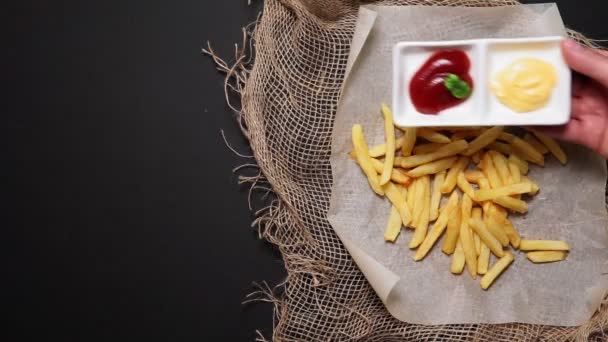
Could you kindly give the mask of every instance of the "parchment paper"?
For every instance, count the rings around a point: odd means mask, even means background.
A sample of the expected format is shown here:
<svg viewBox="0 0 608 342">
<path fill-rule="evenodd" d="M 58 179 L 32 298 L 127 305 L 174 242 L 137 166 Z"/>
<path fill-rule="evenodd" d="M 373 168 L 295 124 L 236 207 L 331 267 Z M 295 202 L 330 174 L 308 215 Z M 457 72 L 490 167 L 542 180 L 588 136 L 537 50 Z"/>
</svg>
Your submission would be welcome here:
<svg viewBox="0 0 608 342">
<path fill-rule="evenodd" d="M 347 76 L 335 121 L 331 160 L 334 184 L 328 218 L 339 236 L 390 312 L 399 320 L 420 324 L 501 323 L 513 322 L 567 326 L 579 325 L 588 320 L 599 305 L 608 288 L 607 266 L 608 254 L 607 218 L 604 193 L 607 174 L 605 162 L 595 154 L 577 146 L 564 146 L 571 161 L 563 167 L 553 158 L 548 158 L 545 168 L 531 166 L 530 177 L 541 186 L 541 192 L 529 202 L 529 214 L 513 218 L 513 222 L 523 238 L 564 239 L 571 245 L 571 252 L 566 261 L 539 265 L 526 261 L 524 253 L 515 252 L 516 260 L 488 291 L 481 290 L 479 280 L 474 280 L 465 272 L 458 277 L 449 272 L 451 259 L 436 246 L 422 262 L 413 262 L 414 252 L 407 247 L 413 231 L 403 229 L 396 244 L 385 243 L 383 235 L 390 209 L 389 201 L 373 194 L 361 170 L 347 155 L 352 148 L 351 128 L 354 123 L 362 123 L 368 144 L 382 143 L 384 139 L 380 103 L 391 104 L 391 51 L 393 44 L 399 41 L 412 41 L 564 35 L 565 31 L 556 5 L 539 5 L 492 8 L 428 7 L 389 7 L 367 6 L 361 8 L 347 68 Z"/>
</svg>

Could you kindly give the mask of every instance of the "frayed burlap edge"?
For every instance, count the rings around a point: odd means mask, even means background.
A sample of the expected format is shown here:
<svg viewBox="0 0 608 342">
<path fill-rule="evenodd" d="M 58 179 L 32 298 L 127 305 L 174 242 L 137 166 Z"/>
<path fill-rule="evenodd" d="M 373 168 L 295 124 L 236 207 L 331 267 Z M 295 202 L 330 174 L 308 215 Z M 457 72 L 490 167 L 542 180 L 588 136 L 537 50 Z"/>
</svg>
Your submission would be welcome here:
<svg viewBox="0 0 608 342">
<path fill-rule="evenodd" d="M 296 255 L 288 255 L 283 248 L 283 242 L 275 233 L 279 226 L 281 216 L 292 210 L 274 189 L 272 184 L 265 175 L 265 169 L 255 160 L 255 146 L 250 146 L 254 155 L 245 155 L 232 148 L 222 132 L 222 136 L 228 148 L 239 157 L 251 160 L 233 169 L 234 173 L 238 174 L 238 184 L 245 184 L 249 187 L 248 198 L 249 209 L 253 211 L 255 217 L 251 225 L 257 230 L 260 239 L 264 239 L 279 249 L 288 273 L 291 272 L 289 265 L 296 261 L 299 269 L 305 268 L 307 273 L 316 275 L 319 286 L 332 277 L 325 276 L 332 271 L 330 266 L 319 264 Z M 251 72 L 254 66 L 255 46 L 255 32 L 263 14 L 261 12 L 257 19 L 242 29 L 242 44 L 235 44 L 235 54 L 232 62 L 228 63 L 217 55 L 208 41 L 207 47 L 202 49 L 203 54 L 212 58 L 218 71 L 225 75 L 224 88 L 227 106 L 235 113 L 236 120 L 245 138 L 251 143 L 250 135 L 246 121 L 246 113 L 239 107 L 234 104 L 235 99 L 240 103 Z M 595 315 L 585 324 L 579 327 L 571 328 L 568 334 L 561 333 L 559 340 L 585 341 L 595 340 L 600 341 L 608 340 L 608 295 L 603 301 Z M 282 319 L 286 307 L 282 297 L 283 287 L 288 286 L 289 276 L 284 281 L 272 287 L 265 282 L 260 284 L 254 283 L 256 290 L 247 295 L 243 303 L 267 302 L 273 304 L 273 340 L 277 340 L 276 330 L 283 324 Z M 599 43 L 576 31 L 568 29 L 568 36 L 590 47 L 601 48 Z M 471 340 L 485 340 L 486 329 L 492 325 L 471 325 L 478 327 Z M 254 210 L 252 196 L 257 196 L 266 201 L 267 205 Z M 256 341 L 269 341 L 260 330 L 256 330 Z M 359 335 L 352 339 L 364 340 L 366 335 Z M 533 325 L 525 325 L 535 330 Z M 558 340 L 550 337 L 549 340 Z"/>
</svg>

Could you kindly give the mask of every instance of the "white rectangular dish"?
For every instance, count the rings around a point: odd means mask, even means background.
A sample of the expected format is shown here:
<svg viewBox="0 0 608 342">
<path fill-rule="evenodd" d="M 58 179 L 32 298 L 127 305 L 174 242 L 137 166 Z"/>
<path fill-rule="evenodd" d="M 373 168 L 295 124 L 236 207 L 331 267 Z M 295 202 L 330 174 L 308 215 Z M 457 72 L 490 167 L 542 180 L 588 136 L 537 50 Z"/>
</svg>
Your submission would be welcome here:
<svg viewBox="0 0 608 342">
<path fill-rule="evenodd" d="M 571 95 L 571 72 L 562 56 L 560 44 L 564 37 L 543 37 L 541 38 L 495 39 L 486 39 L 455 41 L 421 42 L 400 42 L 393 47 L 393 111 L 395 125 L 402 127 L 480 126 L 495 126 L 558 125 L 566 123 L 570 119 Z M 473 80 L 473 92 L 467 100 L 456 106 L 442 111 L 437 114 L 422 114 L 416 108 L 411 99 L 409 85 L 414 75 L 436 51 L 454 49 L 465 51 L 471 63 L 470 75 Z M 533 58 L 547 62 L 553 66 L 557 76 L 557 82 L 547 103 L 538 109 L 523 113 L 516 112 L 499 101 L 490 88 L 490 83 L 497 73 L 519 58 Z"/>
</svg>

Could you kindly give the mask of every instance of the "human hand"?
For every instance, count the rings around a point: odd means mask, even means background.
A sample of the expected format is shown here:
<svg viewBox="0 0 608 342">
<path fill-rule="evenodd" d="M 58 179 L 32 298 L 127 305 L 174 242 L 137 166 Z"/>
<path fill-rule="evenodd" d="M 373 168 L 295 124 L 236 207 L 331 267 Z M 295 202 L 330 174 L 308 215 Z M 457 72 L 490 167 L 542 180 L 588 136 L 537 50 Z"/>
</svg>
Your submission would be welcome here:
<svg viewBox="0 0 608 342">
<path fill-rule="evenodd" d="M 608 159 L 608 52 L 585 47 L 572 40 L 566 40 L 562 45 L 562 52 L 567 63 L 573 71 L 572 95 L 571 120 L 563 126 L 543 127 L 536 127 L 536 129 L 557 138 L 583 145 L 593 150 Z"/>
</svg>

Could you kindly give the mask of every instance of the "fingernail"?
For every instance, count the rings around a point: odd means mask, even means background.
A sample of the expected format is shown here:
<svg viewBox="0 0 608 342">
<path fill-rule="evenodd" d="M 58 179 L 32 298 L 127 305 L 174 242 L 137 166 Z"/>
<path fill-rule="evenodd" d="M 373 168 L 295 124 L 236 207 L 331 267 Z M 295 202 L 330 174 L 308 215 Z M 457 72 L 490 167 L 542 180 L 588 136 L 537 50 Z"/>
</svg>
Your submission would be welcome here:
<svg viewBox="0 0 608 342">
<path fill-rule="evenodd" d="M 575 52 L 577 52 L 583 50 L 583 48 L 579 43 L 574 40 L 570 39 L 567 39 L 564 43 L 565 47 L 569 50 Z"/>
</svg>

